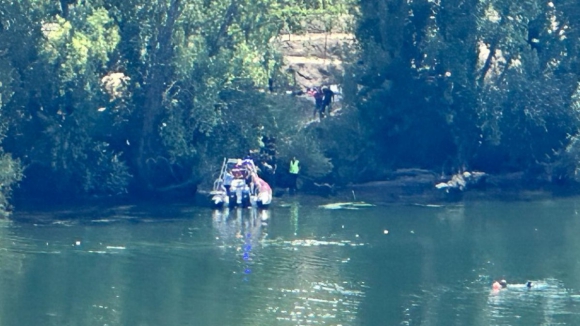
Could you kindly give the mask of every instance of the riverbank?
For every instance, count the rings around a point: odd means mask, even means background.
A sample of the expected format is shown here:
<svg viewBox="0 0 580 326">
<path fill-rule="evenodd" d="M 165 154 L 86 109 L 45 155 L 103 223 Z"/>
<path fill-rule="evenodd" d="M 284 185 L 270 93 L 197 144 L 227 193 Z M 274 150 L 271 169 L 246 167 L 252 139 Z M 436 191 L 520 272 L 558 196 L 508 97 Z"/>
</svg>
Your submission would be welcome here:
<svg viewBox="0 0 580 326">
<path fill-rule="evenodd" d="M 529 178 L 523 173 L 513 173 L 498 175 L 485 174 L 477 183 L 467 184 L 462 189 L 456 188 L 438 188 L 437 186 L 452 179 L 450 176 L 444 177 L 439 176 L 429 171 L 419 170 L 414 169 L 412 173 L 402 173 L 398 176 L 388 180 L 348 185 L 336 190 L 336 197 L 342 200 L 359 200 L 380 205 L 397 203 L 408 204 L 438 204 L 443 205 L 460 201 L 483 200 L 524 201 L 540 200 L 550 198 L 580 195 L 580 185 L 571 183 L 557 184 L 541 178 Z"/>
<path fill-rule="evenodd" d="M 576 184 L 555 184 L 543 179 L 529 179 L 522 173 L 516 173 L 500 175 L 488 175 L 476 184 L 467 184 L 463 190 L 455 189 L 438 189 L 437 185 L 452 179 L 448 177 L 442 177 L 431 171 L 416 169 L 406 169 L 393 172 L 390 179 L 357 184 L 346 185 L 341 187 L 324 184 L 307 184 L 295 195 L 289 195 L 287 189 L 277 187 L 272 209 L 297 202 L 307 206 L 316 206 L 339 202 L 364 202 L 380 206 L 403 205 L 453 205 L 459 202 L 482 200 L 521 201 L 531 201 L 580 195 L 580 186 Z M 210 198 L 208 193 L 201 191 L 196 193 L 188 196 L 171 196 L 139 198 L 117 197 L 75 199 L 54 201 L 43 198 L 19 198 L 15 200 L 11 219 L 25 222 L 43 224 L 69 220 L 92 223 L 102 220 L 107 220 L 114 216 L 118 222 L 138 222 L 144 211 L 149 214 L 153 211 L 160 220 L 182 215 L 192 207 L 210 207 Z"/>
</svg>

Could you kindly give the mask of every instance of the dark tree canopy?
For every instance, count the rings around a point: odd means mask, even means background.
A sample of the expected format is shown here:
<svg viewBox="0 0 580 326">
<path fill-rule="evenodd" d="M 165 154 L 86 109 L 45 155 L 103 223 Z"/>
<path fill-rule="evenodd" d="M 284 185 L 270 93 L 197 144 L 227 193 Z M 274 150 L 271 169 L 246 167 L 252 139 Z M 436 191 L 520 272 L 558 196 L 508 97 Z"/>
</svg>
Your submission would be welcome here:
<svg viewBox="0 0 580 326">
<path fill-rule="evenodd" d="M 379 158 L 393 167 L 415 165 L 447 172 L 468 168 L 474 168 L 492 172 L 523 171 L 529 170 L 563 174 L 558 177 L 570 177 L 570 171 L 554 171 L 566 158 L 565 149 L 576 136 L 579 119 L 577 108 L 578 80 L 578 37 L 577 26 L 580 4 L 572 1 L 467 1 L 443 0 L 439 1 L 361 1 L 361 11 L 357 34 L 361 47 L 359 64 L 351 67 L 352 76 L 361 87 L 354 97 L 361 121 L 368 130 L 369 143 L 374 144 Z"/>
<path fill-rule="evenodd" d="M 7 199 L 14 185 L 20 181 L 19 193 L 24 196 L 111 196 L 179 190 L 188 195 L 212 176 L 224 156 L 241 156 L 249 149 L 264 147 L 264 139 L 275 139 L 280 160 L 301 152 L 305 179 L 343 183 L 382 179 L 392 169 L 418 167 L 449 174 L 469 168 L 495 173 L 518 171 L 564 180 L 576 180 L 580 157 L 579 108 L 580 2 L 569 0 L 478 1 L 472 0 L 409 1 L 405 0 L 290 0 L 233 0 L 205 1 L 183 0 L 100 0 L 92 1 L 0 0 L 0 135 L 3 144 L 0 154 L 0 208 L 8 209 Z M 307 124 L 299 112 L 310 110 L 305 99 L 272 92 L 272 77 L 288 75 L 283 68 L 283 55 L 272 41 L 284 33 L 306 33 L 313 20 L 328 34 L 348 16 L 356 19 L 352 28 L 356 41 L 343 61 L 342 89 L 344 101 L 341 113 L 318 124 Z"/>
</svg>

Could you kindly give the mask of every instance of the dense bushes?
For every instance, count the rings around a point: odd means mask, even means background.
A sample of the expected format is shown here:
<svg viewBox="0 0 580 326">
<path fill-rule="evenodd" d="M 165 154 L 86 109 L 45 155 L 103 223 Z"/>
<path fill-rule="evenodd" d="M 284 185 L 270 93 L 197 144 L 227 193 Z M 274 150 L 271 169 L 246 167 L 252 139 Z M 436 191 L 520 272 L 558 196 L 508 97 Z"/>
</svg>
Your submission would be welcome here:
<svg viewBox="0 0 580 326">
<path fill-rule="evenodd" d="M 2 183 L 0 205 L 7 207 L 6 198 L 24 171 L 23 193 L 53 196 L 57 194 L 105 196 L 171 190 L 193 190 L 218 168 L 223 156 L 242 156 L 248 149 L 260 147 L 261 137 L 276 137 L 281 165 L 292 155 L 300 155 L 306 178 L 342 183 L 378 179 L 399 167 L 421 167 L 449 173 L 464 169 L 480 169 L 488 172 L 523 171 L 573 180 L 577 175 L 578 164 L 580 4 L 572 0 L 478 1 L 449 0 L 433 1 L 342 0 L 314 1 L 194 1 L 190 0 L 53 2 L 40 0 L 0 1 L 0 120 L 4 151 L 0 160 Z M 357 17 L 355 55 L 344 60 L 344 101 L 342 113 L 315 126 L 301 123 L 311 111 L 301 99 L 265 91 L 271 76 L 283 75 L 281 57 L 270 41 L 282 32 L 302 32 L 306 21 L 317 19 L 328 31 L 343 20 L 345 13 Z"/>
<path fill-rule="evenodd" d="M 572 159 L 580 120 L 577 92 L 579 77 L 579 42 L 577 25 L 580 17 L 580 4 L 572 1 L 463 1 L 447 0 L 434 2 L 412 1 L 378 1 L 361 1 L 361 13 L 357 33 L 361 51 L 359 60 L 350 67 L 348 76 L 360 87 L 349 97 L 354 98 L 359 114 L 360 123 L 368 135 L 367 144 L 381 161 L 390 162 L 392 166 L 417 166 L 451 173 L 464 169 L 477 169 L 497 173 L 515 171 L 550 174 L 555 166 L 568 165 L 579 166 L 578 160 Z M 575 175 L 569 174 L 558 177 L 571 178 Z M 381 173 L 378 165 L 375 173 Z"/>
</svg>

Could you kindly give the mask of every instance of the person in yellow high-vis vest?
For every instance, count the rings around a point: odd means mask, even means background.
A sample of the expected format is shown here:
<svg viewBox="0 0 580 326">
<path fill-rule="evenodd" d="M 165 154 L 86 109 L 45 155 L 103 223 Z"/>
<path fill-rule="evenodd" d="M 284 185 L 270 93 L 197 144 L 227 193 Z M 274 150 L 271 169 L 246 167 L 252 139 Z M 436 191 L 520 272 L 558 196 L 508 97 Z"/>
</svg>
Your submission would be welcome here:
<svg viewBox="0 0 580 326">
<path fill-rule="evenodd" d="M 290 186 L 289 190 L 291 194 L 297 190 L 297 185 L 296 187 L 297 182 L 298 174 L 300 170 L 299 160 L 296 159 L 296 157 L 292 157 L 290 161 L 289 168 L 289 173 L 291 178 L 290 181 Z"/>
</svg>

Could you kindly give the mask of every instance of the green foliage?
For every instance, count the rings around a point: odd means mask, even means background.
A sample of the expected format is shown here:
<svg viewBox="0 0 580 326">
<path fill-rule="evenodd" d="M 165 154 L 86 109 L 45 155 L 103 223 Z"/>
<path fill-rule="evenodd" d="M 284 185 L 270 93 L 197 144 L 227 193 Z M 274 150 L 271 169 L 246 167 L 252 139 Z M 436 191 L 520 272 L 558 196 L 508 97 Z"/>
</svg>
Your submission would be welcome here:
<svg viewBox="0 0 580 326">
<path fill-rule="evenodd" d="M 324 147 L 321 143 L 319 135 L 316 130 L 310 126 L 305 125 L 304 121 L 311 117 L 312 111 L 312 103 L 303 99 L 293 98 L 286 95 L 277 95 L 273 100 L 270 111 L 271 115 L 269 129 L 269 135 L 276 135 L 277 139 L 279 156 L 280 168 L 287 170 L 289 160 L 295 155 L 301 162 L 301 175 L 314 180 L 325 177 L 331 173 L 334 167 L 330 158 L 326 155 Z"/>
<path fill-rule="evenodd" d="M 312 116 L 312 103 L 303 99 L 281 94 L 271 94 L 260 92 L 246 92 L 232 91 L 222 93 L 224 103 L 228 103 L 227 107 L 221 110 L 223 123 L 216 127 L 210 136 L 199 142 L 198 148 L 200 155 L 200 160 L 196 168 L 201 175 L 214 176 L 224 156 L 237 157 L 245 156 L 248 150 L 253 149 L 259 150 L 263 145 L 262 140 L 263 136 L 276 138 L 278 171 L 280 176 L 287 172 L 288 162 L 293 155 L 297 156 L 301 162 L 303 168 L 301 172 L 301 176 L 312 179 L 323 178 L 332 172 L 333 166 L 318 139 L 316 131 L 309 127 L 303 122 Z M 205 182 L 210 182 L 214 179 L 208 178 Z"/>
<path fill-rule="evenodd" d="M 110 126 L 104 125 L 107 115 L 100 112 L 107 98 L 101 89 L 101 77 L 108 65 L 110 55 L 119 42 L 118 28 L 114 25 L 106 10 L 86 4 L 76 5 L 66 19 L 54 14 L 53 4 L 40 2 L 22 2 L 20 9 L 37 19 L 30 27 L 31 31 L 21 34 L 27 41 L 22 44 L 29 54 L 27 58 L 11 57 L 10 62 L 14 68 L 13 74 L 20 82 L 10 102 L 5 105 L 10 122 L 9 136 L 6 140 L 6 149 L 21 158 L 31 171 L 48 171 L 41 176 L 53 182 L 52 186 L 44 182 L 40 182 L 55 191 L 80 194 L 114 194 L 124 192 L 129 178 L 116 158 L 120 154 L 108 146 L 108 140 L 103 140 Z M 42 188 L 34 185 L 34 180 L 26 180 L 31 187 Z"/>
<path fill-rule="evenodd" d="M 122 22 L 119 56 L 133 84 L 128 87 L 131 96 L 127 105 L 132 115 L 127 123 L 140 125 L 128 136 L 135 156 L 135 175 L 146 188 L 162 188 L 174 184 L 188 185 L 206 177 L 215 164 L 210 162 L 228 155 L 243 155 L 248 149 L 259 147 L 258 141 L 264 133 L 275 134 L 283 131 L 277 113 L 281 103 L 261 92 L 280 67 L 280 57 L 269 42 L 278 35 L 282 27 L 281 23 L 292 11 L 288 7 L 297 7 L 298 3 L 268 0 L 256 1 L 223 1 L 207 2 L 191 1 L 124 2 L 110 1 L 116 20 Z M 158 178 L 160 170 L 165 170 L 169 178 Z M 335 9 L 326 8 L 329 13 Z"/>
<path fill-rule="evenodd" d="M 105 9 L 101 8 L 94 9 L 90 8 L 78 8 L 69 20 L 56 16 L 54 22 L 44 24 L 46 30 L 46 41 L 41 52 L 45 57 L 46 62 L 56 66 L 59 76 L 60 82 L 74 82 L 79 76 L 92 74 L 89 69 L 97 71 L 106 67 L 110 54 L 116 47 L 120 39 L 117 28 Z"/>
<path fill-rule="evenodd" d="M 257 148 L 262 135 L 287 132 L 279 127 L 278 100 L 261 92 L 272 76 L 278 73 L 281 58 L 269 42 L 278 35 L 284 22 L 302 2 L 291 2 L 267 0 L 249 1 L 134 0 L 130 1 L 103 0 L 90 2 L 55 3 L 39 1 L 12 2 L 5 16 L 26 17 L 13 26 L 21 28 L 12 35 L 7 44 L 17 44 L 16 38 L 26 35 L 29 41 L 21 48 L 28 53 L 25 60 L 16 56 L 0 57 L 4 64 L 0 70 L 3 103 L 7 102 L 10 127 L 6 145 L 18 157 L 22 157 L 32 177 L 25 186 L 35 188 L 54 183 L 58 185 L 55 190 L 77 194 L 103 195 L 125 193 L 128 188 L 152 190 L 194 185 L 207 176 L 210 161 L 233 152 L 240 156 L 250 148 Z M 345 12 L 344 1 L 306 2 L 302 16 L 323 13 L 335 16 Z M 326 162 L 321 169 L 310 163 L 313 175 L 326 174 L 331 165 Z M 39 176 L 51 182 L 34 183 Z"/>
<path fill-rule="evenodd" d="M 17 2 L 1 0 L 0 5 L 0 141 L 4 140 L 11 125 L 11 117 L 7 107 L 14 97 L 19 88 L 20 78 L 18 69 L 27 58 L 27 43 L 34 39 L 34 34 L 29 32 L 34 23 L 28 19 L 34 19 L 34 14 L 25 10 L 25 1 Z M 23 177 L 22 166 L 19 159 L 14 159 L 11 154 L 6 153 L 0 147 L 0 216 L 5 217 L 9 215 L 10 207 L 9 200 L 14 188 Z M 26 46 L 14 47 L 12 44 L 22 44 Z"/>
<path fill-rule="evenodd" d="M 7 217 L 9 214 L 9 210 L 10 206 L 9 201 L 14 185 L 18 183 L 23 177 L 23 173 L 21 165 L 19 160 L 12 158 L 10 154 L 3 153 L 0 157 L 0 216 Z"/>
<path fill-rule="evenodd" d="M 287 33 L 298 34 L 306 32 L 313 29 L 319 29 L 328 32 L 338 28 L 340 29 L 350 24 L 345 18 L 350 17 L 354 12 L 358 1 L 350 0 L 287 0 L 274 5 L 272 13 L 272 18 L 282 32 Z"/>
<path fill-rule="evenodd" d="M 487 57 L 487 64 L 483 64 L 479 74 L 479 86 L 481 90 L 477 105 L 479 118 L 482 124 L 482 132 L 491 145 L 510 151 L 511 160 L 516 162 L 519 168 L 529 168 L 539 164 L 546 164 L 552 162 L 554 158 L 551 152 L 560 150 L 567 133 L 573 132 L 580 121 L 580 117 L 575 110 L 571 110 L 571 97 L 576 87 L 577 76 L 568 68 L 578 59 L 568 57 L 566 34 L 565 15 L 548 4 L 536 1 L 527 1 L 518 3 L 495 3 L 497 10 L 490 5 L 487 9 L 488 14 L 493 16 L 494 31 L 501 27 L 501 33 L 494 32 L 488 39 L 488 48 L 492 50 Z"/>
<path fill-rule="evenodd" d="M 96 144 L 90 154 L 91 163 L 100 168 L 85 169 L 82 181 L 83 191 L 88 194 L 107 195 L 115 195 L 126 194 L 129 183 L 132 176 L 129 171 L 127 166 L 121 158 L 121 154 L 116 154 L 106 149 L 109 145 L 105 143 Z"/>
<path fill-rule="evenodd" d="M 357 97 L 361 122 L 370 136 L 369 148 L 376 147 L 378 157 L 395 165 L 441 168 L 446 172 L 474 168 L 495 172 L 511 170 L 535 170 L 557 160 L 553 153 L 558 152 L 566 142 L 566 134 L 574 134 L 580 120 L 576 110 L 571 107 L 571 98 L 579 78 L 573 67 L 578 67 L 578 56 L 569 55 L 578 51 L 578 38 L 573 35 L 579 6 L 568 1 L 549 3 L 534 0 L 524 1 L 466 1 L 447 0 L 439 2 L 411 2 L 361 1 L 361 18 L 357 32 L 361 47 L 359 64 L 352 67 L 351 75 L 359 86 Z M 401 148 L 422 153 L 411 156 Z"/>
<path fill-rule="evenodd" d="M 357 112 L 352 110 L 347 109 L 339 115 L 323 120 L 323 123 L 317 125 L 313 131 L 317 137 L 316 142 L 327 157 L 331 158 L 333 168 L 331 176 L 332 181 L 339 184 L 345 184 L 353 182 L 363 182 L 380 178 L 392 167 L 391 162 L 378 162 L 375 154 L 377 149 L 372 147 L 366 140 L 368 135 L 362 124 L 358 120 Z"/>
<path fill-rule="evenodd" d="M 11 66 L 10 62 L 4 58 L 0 58 L 0 109 L 4 103 L 9 101 L 13 94 L 12 87 L 12 82 L 14 77 L 12 76 L 13 72 L 13 68 Z"/>
<path fill-rule="evenodd" d="M 577 130 L 575 133 L 567 135 L 567 139 L 565 147 L 554 152 L 555 159 L 553 164 L 548 165 L 550 174 L 559 179 L 566 180 L 574 180 L 580 183 L 580 135 Z M 571 109 L 577 114 L 580 114 L 580 83 L 579 83 L 572 97 Z"/>
<path fill-rule="evenodd" d="M 85 129 L 80 126 L 95 124 L 96 122 L 76 114 L 68 115 L 58 120 L 45 116 L 42 124 L 43 132 L 41 140 L 35 143 L 35 150 L 28 152 L 35 163 L 42 165 L 48 164 L 52 174 L 44 177 L 55 180 L 54 191 L 74 194 L 101 195 L 113 195 L 125 193 L 131 176 L 125 163 L 119 159 L 121 154 L 111 149 L 108 143 L 96 140 L 90 129 Z"/>
<path fill-rule="evenodd" d="M 135 170 L 138 181 L 150 188 L 166 186 L 171 183 L 200 178 L 192 164 L 200 160 L 198 148 L 222 122 L 222 110 L 226 106 L 220 97 L 222 92 L 244 88 L 251 90 L 254 85 L 266 85 L 271 65 L 267 40 L 275 31 L 266 24 L 261 24 L 265 13 L 258 8 L 268 3 L 217 1 L 207 2 L 189 1 L 125 2 L 109 1 L 117 21 L 123 22 L 119 55 L 128 75 L 134 83 L 129 86 L 130 97 L 127 106 L 133 114 L 127 123 L 141 125 L 126 136 L 136 148 L 132 150 L 136 158 Z M 179 169 L 172 179 L 151 183 L 152 178 L 159 173 L 160 167 L 170 170 Z"/>
<path fill-rule="evenodd" d="M 0 101 L 3 148 L 18 160 L 5 156 L 7 185 L 20 180 L 19 159 L 34 178 L 43 178 L 72 193 L 98 195 L 123 194 L 131 189 L 156 191 L 196 186 L 214 172 L 223 156 L 240 156 L 261 146 L 262 136 L 276 136 L 281 161 L 300 155 L 304 177 L 340 181 L 368 180 L 385 175 L 389 169 L 414 166 L 454 172 L 465 167 L 500 171 L 562 165 L 575 172 L 579 117 L 577 103 L 580 5 L 572 0 L 478 1 L 448 0 L 437 1 L 337 0 L 227 0 L 205 1 L 183 0 L 105 0 L 69 3 L 65 8 L 59 3 L 36 0 L 12 1 L 0 0 Z M 311 113 L 311 104 L 296 98 L 263 92 L 272 77 L 281 74 L 281 56 L 270 42 L 282 33 L 318 30 L 329 32 L 345 25 L 348 14 L 358 16 L 357 39 L 358 56 L 346 64 L 344 96 L 348 105 L 343 114 L 316 125 L 301 124 Z"/>
</svg>

